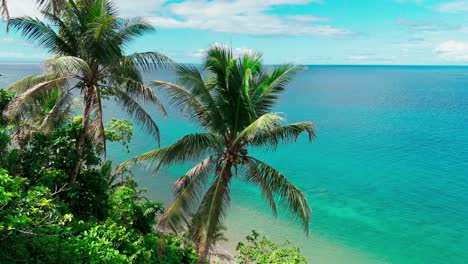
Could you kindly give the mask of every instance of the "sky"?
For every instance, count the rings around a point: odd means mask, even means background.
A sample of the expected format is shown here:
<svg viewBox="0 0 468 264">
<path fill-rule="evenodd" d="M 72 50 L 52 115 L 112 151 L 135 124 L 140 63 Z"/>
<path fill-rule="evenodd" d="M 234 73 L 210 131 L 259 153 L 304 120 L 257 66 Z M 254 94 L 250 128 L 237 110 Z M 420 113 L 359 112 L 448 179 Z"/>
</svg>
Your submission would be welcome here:
<svg viewBox="0 0 468 264">
<path fill-rule="evenodd" d="M 468 65 L 468 0 L 183 0 L 114 0 L 122 17 L 143 16 L 153 23 L 158 30 L 134 42 L 128 52 L 154 50 L 167 54 L 178 62 L 191 63 L 199 63 L 207 47 L 217 43 L 231 44 L 237 53 L 253 50 L 262 53 L 266 63 L 325 64 L 434 65 Z M 41 61 L 51 57 L 46 51 L 32 45 L 15 32 L 5 33 L 5 22 L 0 22 L 0 61 Z M 8 0 L 11 16 L 40 16 L 33 0 Z"/>
</svg>

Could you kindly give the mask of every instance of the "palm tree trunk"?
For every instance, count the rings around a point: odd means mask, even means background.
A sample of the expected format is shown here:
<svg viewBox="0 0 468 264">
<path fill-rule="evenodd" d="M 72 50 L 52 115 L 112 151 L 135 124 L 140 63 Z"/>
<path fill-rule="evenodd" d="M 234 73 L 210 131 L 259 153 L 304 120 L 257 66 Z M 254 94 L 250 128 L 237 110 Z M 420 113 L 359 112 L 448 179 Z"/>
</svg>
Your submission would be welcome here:
<svg viewBox="0 0 468 264">
<path fill-rule="evenodd" d="M 86 86 L 85 91 L 84 100 L 85 104 L 82 122 L 82 129 L 80 133 L 80 136 L 78 144 L 77 152 L 78 156 L 77 160 L 73 169 L 71 181 L 73 183 L 77 181 L 80 170 L 82 163 L 82 157 L 84 152 L 89 121 L 90 118 L 93 98 L 92 88 Z"/>
<path fill-rule="evenodd" d="M 203 241 L 199 241 L 198 249 L 197 249 L 199 257 L 198 263 L 201 264 L 206 264 L 209 259 L 209 255 L 211 252 L 217 241 L 213 239 L 213 234 L 206 234 L 205 240 Z M 232 164 L 229 160 L 228 163 L 220 176 L 222 179 L 223 185 L 225 185 L 226 190 L 233 175 L 232 172 Z M 218 226 L 217 229 L 221 223 L 217 223 Z M 207 230 L 205 230 L 205 232 L 210 232 Z"/>
<path fill-rule="evenodd" d="M 207 263 L 208 257 L 208 251 L 209 251 L 207 246 L 205 245 L 199 247 L 198 252 L 199 255 L 198 264 L 203 264 Z"/>
</svg>

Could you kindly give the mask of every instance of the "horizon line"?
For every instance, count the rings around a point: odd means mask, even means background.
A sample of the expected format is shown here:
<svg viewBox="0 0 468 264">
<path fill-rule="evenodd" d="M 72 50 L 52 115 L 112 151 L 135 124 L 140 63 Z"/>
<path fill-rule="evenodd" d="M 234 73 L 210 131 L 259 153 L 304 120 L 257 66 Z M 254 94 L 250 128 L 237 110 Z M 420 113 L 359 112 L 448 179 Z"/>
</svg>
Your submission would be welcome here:
<svg viewBox="0 0 468 264">
<path fill-rule="evenodd" d="M 297 63 L 299 64 L 291 63 L 267 63 L 264 65 L 271 65 L 275 66 L 276 65 L 291 64 L 299 66 L 359 66 L 363 67 L 370 66 L 375 66 L 396 67 L 468 67 L 468 64 L 345 64 L 347 63 L 339 64 L 309 64 Z M 0 59 L 0 64 L 41 64 L 45 61 L 1 61 Z M 184 62 L 179 63 L 182 64 L 200 65 L 202 63 Z"/>
<path fill-rule="evenodd" d="M 318 66 L 322 67 L 327 66 L 336 66 L 334 67 L 343 66 L 348 66 L 365 67 L 369 66 L 392 67 L 468 67 L 468 64 L 292 64 L 299 66 Z M 44 61 L 1 61 L 0 59 L 0 64 L 42 64 Z M 274 63 L 272 64 L 264 64 L 267 65 L 271 65 L 273 66 L 287 64 L 291 63 Z M 181 62 L 180 64 L 200 65 L 202 63 L 189 63 Z"/>
</svg>

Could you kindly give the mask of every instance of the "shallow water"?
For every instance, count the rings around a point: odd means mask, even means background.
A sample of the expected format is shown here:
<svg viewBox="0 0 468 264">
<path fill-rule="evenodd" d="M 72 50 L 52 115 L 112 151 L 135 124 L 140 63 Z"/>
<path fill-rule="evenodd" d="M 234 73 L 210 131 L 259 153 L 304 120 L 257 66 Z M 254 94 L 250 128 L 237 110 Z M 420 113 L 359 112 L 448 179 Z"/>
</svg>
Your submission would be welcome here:
<svg viewBox="0 0 468 264">
<path fill-rule="evenodd" d="M 227 246 L 231 248 L 254 228 L 277 240 L 289 239 L 302 247 L 302 251 L 314 263 L 467 263 L 468 257 L 468 142 L 468 67 L 445 67 L 309 66 L 308 70 L 303 71 L 290 86 L 275 111 L 284 112 L 288 122 L 312 120 L 318 128 L 316 140 L 310 144 L 302 137 L 297 144 L 280 147 L 276 152 L 256 151 L 257 156 L 275 166 L 307 194 L 313 209 L 310 237 L 306 237 L 298 223 L 289 220 L 287 212 L 281 211 L 278 219 L 274 219 L 257 189 L 237 182 L 232 187 L 232 207 L 226 220 L 230 239 Z M 168 169 L 156 177 L 137 169 L 136 174 L 141 184 L 152 198 L 169 200 L 171 183 L 188 168 L 188 165 Z M 156 114 L 162 133 L 162 145 L 167 145 L 187 133 L 198 131 L 170 108 L 167 120 Z M 108 156 L 116 160 L 122 160 L 151 149 L 156 143 L 136 129 L 130 155 L 117 145 L 110 145 Z M 4 87 L 16 79 L 39 71 L 38 65 L 0 65 L 0 87 Z M 148 75 L 147 79 L 173 80 L 173 74 L 166 72 Z M 108 103 L 108 116 L 119 115 L 118 108 Z"/>
</svg>

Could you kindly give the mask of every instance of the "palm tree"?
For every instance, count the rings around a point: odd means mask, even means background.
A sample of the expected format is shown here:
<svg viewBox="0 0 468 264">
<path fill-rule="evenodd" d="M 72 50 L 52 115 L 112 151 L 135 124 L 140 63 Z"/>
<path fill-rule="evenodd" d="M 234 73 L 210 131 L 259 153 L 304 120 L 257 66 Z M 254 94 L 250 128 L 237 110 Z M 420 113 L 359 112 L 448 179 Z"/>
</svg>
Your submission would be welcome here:
<svg viewBox="0 0 468 264">
<path fill-rule="evenodd" d="M 301 133 L 306 132 L 311 141 L 314 135 L 314 128 L 311 122 L 306 122 L 284 125 L 279 114 L 270 112 L 279 96 L 300 68 L 289 65 L 283 65 L 267 70 L 262 64 L 262 59 L 259 54 L 249 53 L 237 58 L 233 56 L 232 49 L 224 46 L 213 46 L 208 51 L 203 64 L 204 73 L 194 66 L 180 65 L 175 68 L 178 78 L 176 84 L 153 80 L 152 85 L 167 92 L 172 103 L 190 119 L 207 132 L 186 135 L 171 146 L 153 150 L 126 162 L 120 167 L 131 166 L 137 163 L 155 166 L 154 174 L 162 167 L 189 161 L 201 161 L 174 183 L 175 200 L 165 213 L 159 223 L 160 227 L 178 229 L 195 210 L 191 230 L 193 241 L 200 255 L 201 261 L 205 261 L 212 247 L 226 211 L 230 203 L 230 183 L 236 178 L 258 186 L 271 207 L 272 211 L 276 215 L 278 201 L 287 207 L 302 223 L 307 234 L 311 210 L 303 193 L 289 181 L 285 176 L 268 164 L 250 155 L 247 149 L 261 147 L 275 148 L 279 144 L 296 140 Z"/>
<path fill-rule="evenodd" d="M 133 53 L 127 56 L 124 52 L 131 41 L 145 33 L 155 31 L 151 24 L 140 17 L 124 20 L 119 18 L 111 0 L 69 0 L 64 3 L 60 15 L 43 9 L 42 13 L 49 25 L 39 19 L 29 17 L 15 18 L 10 21 L 12 29 L 19 31 L 29 40 L 39 46 L 49 50 L 55 57 L 45 62 L 46 72 L 42 74 L 29 77 L 14 84 L 7 89 L 21 94 L 10 105 L 7 115 L 16 116 L 35 99 L 37 95 L 58 86 L 62 87 L 69 92 L 77 90 L 82 94 L 84 101 L 82 125 L 84 131 L 78 144 L 78 154 L 82 155 L 85 144 L 86 138 L 90 138 L 95 143 L 102 143 L 105 156 L 105 137 L 103 121 L 103 98 L 114 98 L 134 120 L 138 124 L 142 126 L 159 141 L 159 131 L 158 127 L 152 118 L 140 104 L 141 102 L 155 105 L 165 114 L 164 109 L 150 87 L 145 86 L 140 70 L 147 71 L 157 69 L 171 62 L 169 58 L 158 52 Z M 82 162 L 78 160 L 71 178 L 72 182 L 76 182 Z"/>
</svg>

